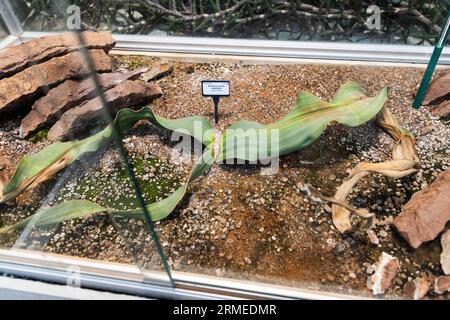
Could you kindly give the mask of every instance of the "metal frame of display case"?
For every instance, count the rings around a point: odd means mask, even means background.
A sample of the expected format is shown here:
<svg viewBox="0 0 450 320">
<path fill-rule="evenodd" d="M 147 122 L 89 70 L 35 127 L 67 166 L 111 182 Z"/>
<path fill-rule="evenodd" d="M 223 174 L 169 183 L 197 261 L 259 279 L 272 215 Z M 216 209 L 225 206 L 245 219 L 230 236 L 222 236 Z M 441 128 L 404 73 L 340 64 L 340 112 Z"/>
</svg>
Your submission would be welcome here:
<svg viewBox="0 0 450 320">
<path fill-rule="evenodd" d="M 281 58 L 360 61 L 406 63 L 416 63 L 427 64 L 433 51 L 433 46 L 394 45 L 386 44 L 374 44 L 327 42 L 287 41 L 273 40 L 257 40 L 213 38 L 158 36 L 119 34 L 113 35 L 117 41 L 116 50 L 134 52 L 161 52 L 191 54 L 222 55 L 264 57 L 276 57 Z M 52 34 L 48 32 L 24 32 L 21 24 L 7 0 L 0 0 L 0 13 L 11 36 L 0 42 L 0 48 L 13 44 Z M 450 49 L 445 47 L 440 60 L 440 64 L 450 65 Z"/>
<path fill-rule="evenodd" d="M 117 42 L 114 50 L 129 53 L 164 53 L 217 56 L 235 56 L 261 58 L 276 58 L 317 60 L 319 62 L 325 60 L 394 63 L 421 64 L 427 64 L 433 51 L 433 46 L 392 45 L 380 44 L 364 44 L 329 42 L 313 42 L 266 40 L 252 40 L 190 37 L 154 36 L 119 34 L 113 34 Z M 18 35 L 12 35 L 0 42 L 0 48 L 10 45 L 53 34 L 53 32 L 30 32 L 26 31 Z M 440 65 L 450 65 L 450 48 L 444 48 L 440 61 Z"/>
<path fill-rule="evenodd" d="M 80 270 L 79 276 L 82 287 L 150 297 L 176 299 L 218 299 L 222 298 L 237 299 L 362 299 L 359 295 L 352 296 L 273 285 L 264 283 L 172 271 L 175 287 L 164 285 L 164 272 L 144 272 L 134 265 L 115 264 L 65 256 L 60 256 L 38 252 L 0 249 L 0 273 L 66 285 L 73 274 L 67 272 L 68 268 L 74 266 Z M 235 57 L 242 60 L 248 59 L 257 62 L 272 58 L 295 62 L 322 62 L 329 59 L 335 62 L 362 63 L 377 62 L 385 65 L 389 63 L 426 64 L 432 54 L 433 46 L 387 45 L 320 42 L 283 41 L 185 37 L 163 37 L 136 35 L 114 34 L 117 44 L 113 52 L 124 54 L 164 54 L 215 57 Z M 0 0 L 0 13 L 9 31 L 10 35 L 0 41 L 0 49 L 12 45 L 55 33 L 43 32 L 24 32 L 20 23 L 6 0 Z M 445 47 L 440 60 L 441 65 L 450 65 L 450 49 Z"/>
<path fill-rule="evenodd" d="M 10 250 L 0 249 L 0 272 L 13 276 L 59 284 L 66 284 L 70 283 L 74 275 L 71 270 L 78 270 L 79 283 L 82 288 L 97 289 L 104 291 L 147 297 L 169 299 L 310 299 L 314 300 L 325 299 L 329 300 L 342 299 L 361 299 L 365 297 L 322 291 L 275 285 L 266 283 L 244 280 L 211 276 L 200 274 L 172 271 L 175 286 L 171 287 L 153 283 L 150 279 L 164 279 L 165 273 L 156 271 L 143 271 L 134 265 L 120 264 L 106 262 L 25 250 Z"/>
</svg>

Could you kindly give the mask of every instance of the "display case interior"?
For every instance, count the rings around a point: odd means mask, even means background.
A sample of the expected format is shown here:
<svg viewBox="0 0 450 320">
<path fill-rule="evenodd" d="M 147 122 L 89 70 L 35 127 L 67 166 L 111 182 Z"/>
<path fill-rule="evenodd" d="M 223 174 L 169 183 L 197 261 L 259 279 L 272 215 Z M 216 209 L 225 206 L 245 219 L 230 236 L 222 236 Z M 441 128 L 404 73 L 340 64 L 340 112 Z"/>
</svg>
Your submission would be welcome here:
<svg viewBox="0 0 450 320">
<path fill-rule="evenodd" d="M 335 7 L 314 0 L 308 5 L 295 2 L 233 1 L 182 1 L 170 6 L 168 1 L 76 1 L 75 5 L 60 1 L 19 1 L 9 4 L 32 40 L 15 42 L 0 51 L 0 248 L 21 254 L 32 253 L 124 266 L 135 265 L 145 281 L 157 286 L 177 289 L 180 277 L 204 277 L 206 285 L 215 286 L 215 280 L 252 284 L 314 293 L 318 296 L 337 295 L 356 298 L 450 299 L 449 165 L 450 161 L 450 94 L 448 65 L 439 65 L 419 110 L 411 107 L 424 73 L 424 65 L 342 60 L 304 60 L 262 56 L 189 54 L 172 48 L 170 52 L 115 50 L 130 32 L 152 36 L 176 36 L 315 41 L 330 41 L 419 45 L 433 45 L 447 8 L 440 1 L 411 10 L 402 2 L 386 5 L 382 32 L 364 30 L 359 6 L 348 8 L 338 1 Z M 65 31 L 78 7 L 82 30 Z M 203 81 L 212 81 L 216 95 L 201 90 Z M 220 81 L 229 84 L 229 94 L 221 94 Z M 53 31 L 40 35 L 35 31 Z"/>
</svg>

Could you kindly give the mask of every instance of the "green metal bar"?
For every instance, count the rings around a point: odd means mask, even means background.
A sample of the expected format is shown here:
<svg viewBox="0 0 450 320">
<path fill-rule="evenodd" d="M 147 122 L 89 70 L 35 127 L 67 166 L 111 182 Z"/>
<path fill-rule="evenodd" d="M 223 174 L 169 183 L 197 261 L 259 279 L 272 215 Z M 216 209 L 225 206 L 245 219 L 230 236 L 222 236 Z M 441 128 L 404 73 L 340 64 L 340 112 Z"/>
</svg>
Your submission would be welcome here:
<svg viewBox="0 0 450 320">
<path fill-rule="evenodd" d="M 444 48 L 449 34 L 450 24 L 450 11 L 449 11 L 443 28 L 440 35 L 439 40 L 436 44 L 432 55 L 424 75 L 418 91 L 415 98 L 413 102 L 413 106 L 415 109 L 419 109 L 422 103 L 424 97 L 428 88 L 430 81 L 441 54 Z"/>
</svg>

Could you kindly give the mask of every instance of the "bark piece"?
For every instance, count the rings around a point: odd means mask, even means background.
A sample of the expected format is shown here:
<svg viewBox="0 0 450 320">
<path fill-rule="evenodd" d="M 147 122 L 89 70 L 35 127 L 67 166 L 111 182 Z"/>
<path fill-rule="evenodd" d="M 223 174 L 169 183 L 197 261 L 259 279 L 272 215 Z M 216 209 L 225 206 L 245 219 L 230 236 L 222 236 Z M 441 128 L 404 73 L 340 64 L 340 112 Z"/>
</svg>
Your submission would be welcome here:
<svg viewBox="0 0 450 320">
<path fill-rule="evenodd" d="M 0 113 L 10 110 L 22 103 L 27 102 L 34 98 L 37 94 L 41 93 L 45 90 L 55 86 L 67 79 L 84 77 L 90 72 L 82 54 L 79 52 L 73 52 L 61 57 L 57 57 L 43 63 L 31 67 L 9 78 L 0 81 Z M 112 68 L 112 62 L 110 57 L 102 50 L 92 50 L 90 53 L 95 65 L 96 72 L 110 72 Z"/>
<path fill-rule="evenodd" d="M 432 115 L 439 117 L 444 117 L 450 114 L 450 100 L 446 101 L 445 101 L 438 105 L 434 107 L 431 111 Z M 450 87 L 450 82 L 449 85 Z"/>
<path fill-rule="evenodd" d="M 63 113 L 72 108 L 79 105 L 84 101 L 89 100 L 95 97 L 95 88 L 92 78 L 79 81 L 73 80 L 67 80 L 58 86 L 50 90 L 47 95 L 39 99 L 33 104 L 31 112 L 22 120 L 20 130 L 20 136 L 23 138 L 45 126 L 54 124 L 60 117 Z M 149 70 L 146 68 L 142 68 L 126 73 L 108 73 L 99 75 L 100 84 L 103 91 L 106 91 L 114 87 L 127 80 L 136 80 L 140 75 Z"/>
<path fill-rule="evenodd" d="M 424 242 L 435 239 L 444 229 L 447 222 L 450 221 L 450 170 L 446 170 L 437 177 L 435 181 L 426 188 L 414 194 L 408 203 L 404 206 L 402 211 L 394 220 L 394 226 L 399 232 L 413 248 L 417 248 Z"/>
<path fill-rule="evenodd" d="M 441 240 L 442 252 L 440 256 L 440 261 L 442 269 L 446 275 L 450 275 L 450 229 L 449 229 L 441 236 Z M 447 210 L 450 210 L 450 207 L 448 207 Z M 447 195 L 450 197 L 450 194 Z"/>
<path fill-rule="evenodd" d="M 443 294 L 448 291 L 450 291 L 450 276 L 440 276 L 436 278 L 434 282 L 434 292 L 438 294 Z"/>
<path fill-rule="evenodd" d="M 60 140 L 66 140 L 82 132 L 104 120 L 101 102 L 99 97 L 97 97 L 69 110 L 61 116 L 60 120 L 58 120 L 50 130 L 47 138 L 53 141 Z M 117 113 L 120 109 L 137 105 L 161 96 L 163 91 L 157 86 L 128 80 L 113 88 L 105 92 L 105 97 L 108 103 L 110 110 L 113 114 Z"/>
<path fill-rule="evenodd" d="M 158 65 L 153 67 L 147 72 L 142 75 L 142 80 L 148 82 L 159 79 L 168 75 L 172 73 L 173 71 L 173 66 L 169 64 L 160 64 Z"/>
<path fill-rule="evenodd" d="M 49 60 L 54 57 L 59 56 L 78 50 L 80 47 L 78 38 L 74 32 L 68 32 L 62 34 L 44 37 L 26 42 L 19 45 L 13 46 L 0 51 L 0 79 L 13 75 L 33 65 Z M 107 53 L 116 44 L 110 32 L 97 32 L 87 31 L 83 33 L 87 49 L 102 49 Z"/>
<path fill-rule="evenodd" d="M 447 73 L 440 77 L 433 80 L 430 85 L 422 102 L 422 105 L 427 105 L 438 102 L 443 99 L 448 95 L 450 95 L 450 72 Z"/>
<path fill-rule="evenodd" d="M 399 265 L 398 259 L 384 252 L 383 252 L 378 261 L 373 267 L 375 271 L 373 275 L 369 276 L 367 284 L 368 288 L 371 289 L 374 295 L 384 294 L 386 290 L 390 287 L 391 283 L 397 272 Z"/>
<path fill-rule="evenodd" d="M 410 299 L 419 300 L 426 296 L 430 289 L 433 281 L 433 277 L 419 277 L 406 283 L 403 289 L 403 293 Z"/>
</svg>

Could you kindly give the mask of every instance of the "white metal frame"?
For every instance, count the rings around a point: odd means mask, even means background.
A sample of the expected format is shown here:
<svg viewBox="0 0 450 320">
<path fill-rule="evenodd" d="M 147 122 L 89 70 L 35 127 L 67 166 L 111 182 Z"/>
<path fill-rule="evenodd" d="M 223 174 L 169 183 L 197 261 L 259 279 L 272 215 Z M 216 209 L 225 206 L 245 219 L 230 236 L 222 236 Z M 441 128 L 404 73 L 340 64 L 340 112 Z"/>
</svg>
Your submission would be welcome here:
<svg viewBox="0 0 450 320">
<path fill-rule="evenodd" d="M 117 40 L 116 50 L 139 52 L 165 52 L 195 54 L 222 55 L 308 59 L 388 62 L 399 63 L 409 63 L 428 64 L 434 47 L 428 46 L 352 43 L 325 42 L 287 41 L 213 38 L 158 36 L 118 34 L 114 36 Z M 0 14 L 12 36 L 17 37 L 16 41 L 24 41 L 51 34 L 47 32 L 24 32 L 21 24 L 12 9 L 8 0 L 0 0 Z M 450 65 L 450 48 L 444 48 L 439 63 L 443 65 Z M 0 48 L 12 44 L 11 39 L 6 39 L 0 42 Z"/>
<path fill-rule="evenodd" d="M 8 30 L 11 35 L 20 36 L 23 32 L 23 30 L 20 22 L 13 11 L 10 4 L 8 0 L 0 0 L 0 15 L 3 19 L 6 26 Z"/>
<path fill-rule="evenodd" d="M 164 277 L 163 272 L 145 271 L 145 276 L 137 266 L 105 262 L 24 250 L 8 250 L 0 249 L 0 271 L 10 275 L 60 284 L 67 284 L 74 276 L 73 272 L 67 270 L 79 270 L 79 280 L 82 288 L 96 289 L 125 294 L 129 294 L 147 297 L 171 299 L 308 299 L 312 300 L 359 299 L 364 297 L 310 290 L 227 278 L 209 276 L 200 274 L 171 271 L 176 287 L 170 287 L 147 281 L 149 276 L 153 278 Z"/>
<path fill-rule="evenodd" d="M 266 58 L 270 57 L 300 59 L 355 61 L 424 64 L 428 63 L 433 50 L 432 46 L 393 45 L 377 44 L 364 44 L 329 42 L 311 42 L 267 40 L 253 40 L 188 37 L 167 37 L 136 35 L 113 34 L 117 42 L 115 49 L 124 52 L 156 52 L 219 56 L 237 56 Z M 43 32 L 24 32 L 18 37 L 18 41 L 26 41 L 55 33 Z M 443 50 L 439 63 L 443 65 L 450 65 L 450 47 Z"/>
</svg>

